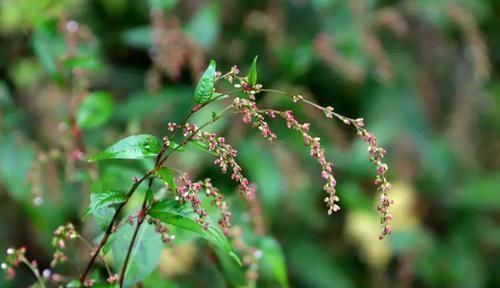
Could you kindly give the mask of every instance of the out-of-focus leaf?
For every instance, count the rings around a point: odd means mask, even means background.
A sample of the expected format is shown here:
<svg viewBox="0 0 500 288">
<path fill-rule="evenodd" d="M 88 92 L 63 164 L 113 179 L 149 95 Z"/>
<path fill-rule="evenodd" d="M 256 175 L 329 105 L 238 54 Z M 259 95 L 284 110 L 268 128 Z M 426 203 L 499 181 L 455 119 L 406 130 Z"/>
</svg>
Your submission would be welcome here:
<svg viewBox="0 0 500 288">
<path fill-rule="evenodd" d="M 177 187 L 174 180 L 174 175 L 171 169 L 167 167 L 162 167 L 154 174 L 168 184 L 169 188 L 174 189 Z"/>
<path fill-rule="evenodd" d="M 150 216 L 168 224 L 176 226 L 195 233 L 207 240 L 211 244 L 217 248 L 229 254 L 235 261 L 239 262 L 239 259 L 233 251 L 232 247 L 227 238 L 217 226 L 213 222 L 206 230 L 203 225 L 194 220 L 196 216 L 190 207 L 172 199 L 167 199 L 156 203 L 152 207 L 149 212 Z"/>
<path fill-rule="evenodd" d="M 265 280 L 269 280 L 277 283 L 281 287 L 289 287 L 285 260 L 282 249 L 280 245 L 274 238 L 270 237 L 264 237 L 258 240 L 257 248 L 262 252 L 262 257 L 260 260 L 260 269 L 263 278 L 268 278 Z"/>
<path fill-rule="evenodd" d="M 77 124 L 82 128 L 95 128 L 100 126 L 104 124 L 111 116 L 113 112 L 113 99 L 110 93 L 104 92 L 93 92 L 88 95 L 82 102 L 79 107 L 76 116 Z"/>
<path fill-rule="evenodd" d="M 216 69 L 216 62 L 213 60 L 211 60 L 207 68 L 200 79 L 195 90 L 195 102 L 199 104 L 203 104 L 209 101 L 213 98 L 214 94 L 215 77 Z"/>
<path fill-rule="evenodd" d="M 213 46 L 218 37 L 220 28 L 220 24 L 219 7 L 217 3 L 214 2 L 210 3 L 210 2 L 198 10 L 186 27 L 186 31 L 188 35 L 202 47 L 207 49 Z"/>
<path fill-rule="evenodd" d="M 80 281 L 78 280 L 73 280 L 69 282 L 66 286 L 68 288 L 76 288 L 83 287 Z"/>
<path fill-rule="evenodd" d="M 178 0 L 149 0 L 149 4 L 152 10 L 160 11 L 162 10 L 167 11 L 172 9 L 178 2 Z"/>
<path fill-rule="evenodd" d="M 86 55 L 81 55 L 81 56 L 69 58 L 64 63 L 65 67 L 71 70 L 71 69 L 75 69 L 94 70 L 98 70 L 102 68 L 103 66 L 101 62 L 95 57 Z"/>
<path fill-rule="evenodd" d="M 453 198 L 448 200 L 450 202 L 456 206 L 465 208 L 482 210 L 489 209 L 495 209 L 500 210 L 499 192 L 500 190 L 500 173 L 495 173 L 488 175 L 481 175 L 470 177 L 461 190 L 460 193 L 455 194 Z"/>
<path fill-rule="evenodd" d="M 153 157 L 157 156 L 161 149 L 161 145 L 159 139 L 152 135 L 142 134 L 140 135 L 135 135 L 124 138 L 120 140 L 113 145 L 101 152 L 91 157 L 90 157 L 89 161 L 92 162 L 104 160 L 109 159 L 141 159 Z"/>
<path fill-rule="evenodd" d="M 257 62 L 258 56 L 259 55 L 255 56 L 249 70 L 247 77 L 249 83 L 252 87 L 256 85 L 258 80 L 257 66 Z"/>
<path fill-rule="evenodd" d="M 0 182 L 4 183 L 11 197 L 17 201 L 22 202 L 29 201 L 29 187 L 30 183 L 25 180 L 29 178 L 30 169 L 35 158 L 35 152 L 32 146 L 27 144 L 19 134 L 15 133 L 4 135 L 0 134 Z"/>
<path fill-rule="evenodd" d="M 63 75 L 58 67 L 58 62 L 57 57 L 61 51 L 63 43 L 62 39 L 57 36 L 56 21 L 48 21 L 44 22 L 40 21 L 35 26 L 33 34 L 33 47 L 36 55 L 44 68 L 53 79 L 60 83 L 63 79 Z"/>
<path fill-rule="evenodd" d="M 145 49 L 149 49 L 152 45 L 152 29 L 148 26 L 144 26 L 142 27 L 138 27 L 130 29 L 126 31 L 122 34 L 122 39 L 124 43 L 132 47 L 136 48 Z"/>
<path fill-rule="evenodd" d="M 127 270 L 125 276 L 124 287 L 130 287 L 148 276 L 158 266 L 163 248 L 163 243 L 159 234 L 155 232 L 154 226 L 144 223 L 139 230 L 137 236 L 136 240 L 131 252 Z M 116 233 L 115 238 L 112 244 L 112 251 L 115 262 L 115 266 L 117 270 L 120 270 L 123 264 L 129 244 L 135 229 L 135 225 L 124 224 Z"/>
<path fill-rule="evenodd" d="M 296 242 L 292 247 L 290 256 L 292 265 L 291 270 L 304 281 L 304 286 L 309 287 L 327 288 L 332 287 L 332 283 L 335 283 L 335 286 L 349 288 L 354 286 L 350 279 L 343 269 L 348 268 L 335 262 L 329 255 L 322 250 L 323 248 L 312 242 L 305 242 L 305 240 L 300 240 L 300 242 Z"/>
</svg>

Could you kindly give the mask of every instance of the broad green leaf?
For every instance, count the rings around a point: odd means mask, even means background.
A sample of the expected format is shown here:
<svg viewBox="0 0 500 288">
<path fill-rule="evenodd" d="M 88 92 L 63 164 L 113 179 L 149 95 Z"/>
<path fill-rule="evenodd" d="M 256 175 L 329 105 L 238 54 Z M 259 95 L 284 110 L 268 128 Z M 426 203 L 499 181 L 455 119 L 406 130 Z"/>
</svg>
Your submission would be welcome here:
<svg viewBox="0 0 500 288">
<path fill-rule="evenodd" d="M 287 271 L 284 257 L 282 249 L 280 245 L 274 238 L 269 237 L 265 237 L 260 239 L 258 243 L 258 247 L 262 253 L 262 257 L 260 260 L 261 265 L 261 269 L 263 276 L 269 279 L 278 283 L 280 287 L 289 287 L 287 276 Z"/>
<path fill-rule="evenodd" d="M 200 224 L 195 221 L 195 214 L 188 205 L 181 203 L 172 199 L 167 199 L 156 203 L 152 207 L 149 212 L 150 216 L 158 219 L 166 223 L 195 233 L 207 240 L 211 244 L 217 248 L 229 254 L 235 261 L 239 262 L 239 259 L 233 251 L 232 247 L 227 238 L 219 228 L 216 223 L 213 223 L 206 229 Z"/>
<path fill-rule="evenodd" d="M 106 92 L 93 92 L 88 95 L 82 102 L 79 107 L 77 111 L 76 118 L 78 126 L 82 128 L 95 128 L 100 126 L 106 122 L 111 116 L 113 112 L 113 100 L 112 95 Z"/>
<path fill-rule="evenodd" d="M 249 83 L 253 88 L 257 83 L 257 75 L 258 77 L 257 70 L 257 62 L 258 56 L 259 55 L 255 56 L 249 70 L 247 77 Z"/>
<path fill-rule="evenodd" d="M 213 98 L 214 94 L 215 77 L 216 69 L 216 62 L 213 60 L 211 60 L 209 65 L 203 74 L 198 83 L 195 92 L 195 102 L 199 104 L 203 104 L 209 101 Z"/>
<path fill-rule="evenodd" d="M 163 248 L 163 243 L 159 234 L 155 232 L 155 228 L 145 221 L 138 232 L 136 240 L 131 252 L 129 261 L 125 275 L 124 287 L 129 287 L 142 280 L 152 273 L 159 263 Z M 112 251 L 115 263 L 115 269 L 119 271 L 122 269 L 124 260 L 132 237 L 136 226 L 134 225 L 125 224 L 117 231 L 112 246 Z"/>
<path fill-rule="evenodd" d="M 214 2 L 211 3 L 207 1 L 208 3 L 199 9 L 193 17 L 188 24 L 186 28 L 186 33 L 204 49 L 208 49 L 212 47 L 215 43 L 219 34 L 220 28 L 220 12 L 219 5 Z"/>
<path fill-rule="evenodd" d="M 143 134 L 139 135 L 135 135 L 124 138 L 120 140 L 113 145 L 106 149 L 91 157 L 89 160 L 91 162 L 99 161 L 109 159 L 141 159 L 153 157 L 157 156 L 161 149 L 161 145 L 159 139 L 152 135 Z"/>
<path fill-rule="evenodd" d="M 111 205 L 121 203 L 126 201 L 127 199 L 126 193 L 119 191 L 106 189 L 101 187 L 103 186 L 98 184 L 94 185 L 89 206 L 86 210 L 83 217 L 85 217 L 90 214 L 101 208 L 107 207 Z"/>
<path fill-rule="evenodd" d="M 174 189 L 177 187 L 174 180 L 174 175 L 171 169 L 166 167 L 161 167 L 155 174 L 155 176 L 161 179 L 168 184 L 169 188 Z"/>
</svg>

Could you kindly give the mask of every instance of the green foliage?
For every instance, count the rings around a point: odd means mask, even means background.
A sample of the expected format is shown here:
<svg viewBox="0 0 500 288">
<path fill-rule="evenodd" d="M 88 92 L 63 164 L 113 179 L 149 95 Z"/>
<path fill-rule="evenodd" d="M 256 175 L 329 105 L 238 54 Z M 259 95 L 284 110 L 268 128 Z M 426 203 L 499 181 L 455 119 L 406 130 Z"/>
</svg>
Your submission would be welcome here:
<svg viewBox="0 0 500 288">
<path fill-rule="evenodd" d="M 77 124 L 81 127 L 85 129 L 89 129 L 98 127 L 104 124 L 111 116 L 113 112 L 113 102 L 112 95 L 106 92 L 93 92 L 88 95 L 82 102 L 79 106 L 76 116 Z"/>
<path fill-rule="evenodd" d="M 156 268 L 159 263 L 163 246 L 160 236 L 155 231 L 153 226 L 145 223 L 139 230 L 137 235 L 137 239 L 133 247 L 125 277 L 124 287 L 130 287 L 141 281 L 146 277 Z M 117 269 L 121 269 L 129 246 L 129 244 L 135 229 L 135 225 L 124 224 L 117 232 L 112 244 L 112 250 L 113 256 Z"/>
<path fill-rule="evenodd" d="M 214 60 L 211 60 L 207 68 L 202 75 L 196 87 L 194 97 L 196 103 L 201 104 L 207 103 L 209 101 L 214 97 L 214 91 L 213 91 L 215 83 L 216 63 Z"/>
<path fill-rule="evenodd" d="M 122 139 L 117 142 L 111 146 L 89 158 L 89 161 L 92 162 L 110 159 L 141 159 L 154 157 L 160 152 L 161 148 L 160 142 L 158 138 L 152 135 L 134 135 Z"/>
<path fill-rule="evenodd" d="M 232 257 L 235 261 L 239 262 L 239 258 L 234 252 L 232 247 L 229 241 L 219 228 L 212 223 L 207 229 L 201 224 L 195 221 L 195 215 L 190 207 L 184 204 L 180 204 L 180 202 L 172 199 L 168 199 L 155 203 L 149 211 L 149 215 L 154 218 L 158 219 L 165 223 L 170 224 L 195 233 L 205 239 L 216 248 L 225 252 Z"/>
<path fill-rule="evenodd" d="M 124 202 L 128 199 L 125 193 L 121 191 L 112 190 L 104 189 L 100 183 L 96 183 L 92 189 L 91 199 L 89 206 L 85 212 L 83 216 L 84 217 L 88 215 L 93 213 L 101 208 L 107 207 L 116 204 Z"/>
<path fill-rule="evenodd" d="M 253 88 L 257 83 L 257 62 L 258 56 L 255 56 L 250 67 L 247 77 L 249 83 Z"/>
</svg>

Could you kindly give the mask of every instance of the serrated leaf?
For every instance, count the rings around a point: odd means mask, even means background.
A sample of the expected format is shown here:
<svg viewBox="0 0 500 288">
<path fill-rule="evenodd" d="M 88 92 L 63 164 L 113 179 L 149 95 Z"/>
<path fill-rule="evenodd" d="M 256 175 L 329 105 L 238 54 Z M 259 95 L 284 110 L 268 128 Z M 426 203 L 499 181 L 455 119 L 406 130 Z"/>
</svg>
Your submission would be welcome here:
<svg viewBox="0 0 500 288">
<path fill-rule="evenodd" d="M 169 188 L 174 189 L 177 187 L 174 180 L 174 175 L 171 169 L 166 167 L 161 167 L 155 174 L 155 176 L 161 179 L 168 184 Z"/>
<path fill-rule="evenodd" d="M 258 56 L 259 55 L 255 56 L 251 65 L 247 76 L 248 82 L 253 88 L 257 83 L 257 75 L 258 77 L 257 70 L 257 62 Z"/>
<path fill-rule="evenodd" d="M 211 60 L 209 65 L 202 75 L 199 81 L 195 90 L 195 102 L 199 104 L 203 104 L 211 100 L 214 96 L 214 91 L 213 91 L 215 83 L 216 63 L 214 60 Z"/>
<path fill-rule="evenodd" d="M 126 193 L 122 192 L 123 191 L 111 190 L 103 187 L 100 183 L 93 184 L 90 203 L 83 216 L 84 217 L 96 211 L 96 210 L 126 201 L 127 199 Z"/>
<path fill-rule="evenodd" d="M 109 159 L 141 159 L 155 157 L 160 152 L 161 148 L 160 140 L 156 137 L 152 135 L 144 134 L 139 135 L 135 135 L 124 138 L 120 140 L 108 148 L 104 150 L 89 158 L 88 162 L 92 162 L 99 161 Z"/>
<path fill-rule="evenodd" d="M 95 128 L 100 126 L 106 122 L 111 116 L 113 112 L 113 99 L 110 93 L 104 92 L 93 92 L 88 95 L 82 102 L 77 110 L 76 119 L 78 126 L 82 128 Z"/>
<path fill-rule="evenodd" d="M 229 254 L 236 262 L 241 263 L 237 255 L 233 251 L 232 247 L 227 238 L 220 229 L 216 225 L 218 224 L 212 223 L 206 230 L 203 225 L 195 221 L 195 214 L 189 206 L 172 199 L 167 199 L 158 202 L 153 205 L 149 211 L 150 216 L 168 224 L 193 232 L 204 238 L 213 246 Z"/>
<path fill-rule="evenodd" d="M 155 227 L 145 222 L 138 231 L 137 237 L 131 252 L 129 261 L 125 275 L 124 287 L 129 287 L 142 280 L 152 273 L 159 263 L 163 248 L 163 243 L 159 234 L 155 232 Z M 112 252 L 114 257 L 116 270 L 122 269 L 125 256 L 136 226 L 134 225 L 125 224 L 115 233 L 115 237 L 112 244 Z"/>
</svg>

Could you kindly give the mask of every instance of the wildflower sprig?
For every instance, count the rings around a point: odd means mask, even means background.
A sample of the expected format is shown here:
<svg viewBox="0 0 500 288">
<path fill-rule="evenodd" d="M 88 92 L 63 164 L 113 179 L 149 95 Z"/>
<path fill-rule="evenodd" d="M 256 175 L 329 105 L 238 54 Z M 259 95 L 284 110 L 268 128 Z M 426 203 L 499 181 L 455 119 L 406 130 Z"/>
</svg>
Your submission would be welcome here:
<svg viewBox="0 0 500 288">
<path fill-rule="evenodd" d="M 97 258 L 103 259 L 103 249 L 111 239 L 111 235 L 126 225 L 134 226 L 119 272 L 114 275 L 102 259 L 108 271 L 107 282 L 123 287 L 141 226 L 146 223 L 152 226 L 162 242 L 172 246 L 175 238 L 170 227 L 174 226 L 194 232 L 206 239 L 216 248 L 226 253 L 246 268 L 247 283 L 256 283 L 258 275 L 258 265 L 262 252 L 257 248 L 244 242 L 243 232 L 239 226 L 231 224 L 232 214 L 224 197 L 209 178 L 202 180 L 193 180 L 188 171 L 180 171 L 167 162 L 172 155 L 194 145 L 215 157 L 214 164 L 219 167 L 222 174 L 228 174 L 237 185 L 245 201 L 256 201 L 256 191 L 238 160 L 238 150 L 223 136 L 207 130 L 209 126 L 225 116 L 238 115 L 244 123 L 253 127 L 269 142 L 274 142 L 278 136 L 272 131 L 269 123 L 277 118 L 284 122 L 287 128 L 300 134 L 309 153 L 321 167 L 321 177 L 325 182 L 323 188 L 327 195 L 324 199 L 329 216 L 340 210 L 332 162 L 328 160 L 320 138 L 310 134 L 310 123 L 298 121 L 292 110 L 282 110 L 258 107 L 256 94 L 278 93 L 289 96 L 293 103 L 303 102 L 320 110 L 328 118 L 337 118 L 347 125 L 354 126 L 359 136 L 367 143 L 371 162 L 376 166 L 377 172 L 375 183 L 381 193 L 381 200 L 378 209 L 382 216 L 383 229 L 380 238 L 391 233 L 389 207 L 393 202 L 387 197 L 391 186 L 386 176 L 388 167 L 382 160 L 386 151 L 378 146 L 375 136 L 364 128 L 363 118 L 353 119 L 337 114 L 331 106 L 323 107 L 299 95 L 290 96 L 287 92 L 266 89 L 258 82 L 257 61 L 255 57 L 246 76 L 241 76 L 239 67 L 233 66 L 226 74 L 216 70 L 216 63 L 212 60 L 196 86 L 193 105 L 181 123 L 170 122 L 165 128 L 166 135 L 161 138 L 151 135 L 133 135 L 122 139 L 106 149 L 89 158 L 90 162 L 111 159 L 134 159 L 155 158 L 154 165 L 141 177 L 132 177 L 130 189 L 125 193 L 110 191 L 92 192 L 101 194 L 93 195 L 86 213 L 91 214 L 101 208 L 114 206 L 115 210 L 97 246 L 92 248 L 90 258 L 77 282 L 79 286 L 90 287 L 97 280 L 88 277 Z M 65 252 L 67 240 L 81 237 L 72 225 L 68 224 L 57 229 L 54 235 L 53 244 L 56 249 L 52 266 L 67 260 Z M 198 125 L 190 122 L 191 117 L 215 101 L 224 101 L 228 103 L 221 112 L 215 113 L 203 123 Z M 140 207 L 120 221 L 121 213 L 141 185 L 148 185 Z M 24 250 L 16 250 L 2 268 L 13 274 L 10 269 L 24 260 Z M 211 220 L 206 209 L 205 200 L 217 209 L 220 216 L 216 223 Z M 230 91 L 219 91 L 218 81 L 228 83 L 235 89 Z M 159 179 L 163 182 L 161 193 L 152 184 Z M 239 251 L 243 258 L 242 262 L 234 251 Z M 35 275 L 41 276 L 37 269 Z"/>
</svg>

